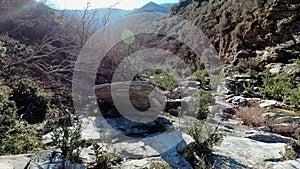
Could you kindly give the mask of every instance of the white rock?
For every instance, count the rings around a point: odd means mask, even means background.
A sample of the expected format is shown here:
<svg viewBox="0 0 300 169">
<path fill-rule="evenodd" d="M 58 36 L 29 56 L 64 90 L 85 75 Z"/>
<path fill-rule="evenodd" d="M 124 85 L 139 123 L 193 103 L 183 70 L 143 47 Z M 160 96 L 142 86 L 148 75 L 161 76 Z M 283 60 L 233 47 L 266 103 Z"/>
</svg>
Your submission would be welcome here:
<svg viewBox="0 0 300 169">
<path fill-rule="evenodd" d="M 259 106 L 262 108 L 266 108 L 269 107 L 267 108 L 275 106 L 277 103 L 277 101 L 275 100 L 263 100 L 261 104 L 260 102 Z"/>
</svg>

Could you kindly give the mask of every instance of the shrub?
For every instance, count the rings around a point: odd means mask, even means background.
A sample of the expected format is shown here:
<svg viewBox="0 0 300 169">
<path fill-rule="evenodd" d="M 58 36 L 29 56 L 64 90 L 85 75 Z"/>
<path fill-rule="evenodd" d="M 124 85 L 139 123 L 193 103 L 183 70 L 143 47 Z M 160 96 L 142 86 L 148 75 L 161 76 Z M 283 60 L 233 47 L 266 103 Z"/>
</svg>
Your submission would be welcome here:
<svg viewBox="0 0 300 169">
<path fill-rule="evenodd" d="M 11 154 L 19 154 L 26 153 L 43 149 L 45 148 L 44 144 L 38 139 L 38 134 L 36 131 L 36 127 L 34 126 L 30 126 L 26 125 L 23 123 L 18 122 L 15 126 L 11 128 L 7 131 L 0 134 L 0 155 Z"/>
<path fill-rule="evenodd" d="M 213 129 L 206 124 L 205 121 L 201 121 L 203 122 L 200 122 L 199 126 L 192 126 L 189 131 L 189 135 L 191 135 L 194 139 L 195 141 L 193 145 L 193 148 L 200 161 L 195 161 L 194 164 L 196 167 L 201 168 L 201 166 L 207 166 L 207 167 L 211 166 L 211 164 L 209 160 L 209 158 L 211 155 L 212 147 L 223 139 L 223 135 L 217 132 L 217 128 L 215 128 Z"/>
<path fill-rule="evenodd" d="M 171 169 L 171 168 L 168 163 L 164 162 L 152 162 L 149 167 L 149 169 Z"/>
<path fill-rule="evenodd" d="M 268 76 L 263 77 L 262 82 L 263 80 L 263 86 L 264 87 L 260 88 L 260 92 L 267 98 L 271 98 L 282 101 L 286 103 L 288 103 L 296 108 L 300 109 L 300 95 L 299 97 L 300 91 L 300 85 L 295 85 L 292 78 L 287 76 L 287 75 L 280 74 L 272 78 Z"/>
<path fill-rule="evenodd" d="M 163 89 L 164 90 L 172 91 L 174 89 L 178 86 L 178 83 L 176 79 L 172 76 L 168 74 L 156 75 L 158 74 L 154 75 L 154 79 L 150 81 L 152 82 L 151 83 L 156 86 Z"/>
<path fill-rule="evenodd" d="M 198 90 L 200 98 L 199 103 L 199 107 L 197 115 L 198 120 L 199 119 L 206 119 L 208 115 L 209 111 L 208 108 L 209 104 L 213 99 L 213 98 L 210 92 L 205 91 L 201 89 Z"/>
<path fill-rule="evenodd" d="M 49 103 L 51 96 L 51 94 L 45 92 L 40 88 L 32 81 L 28 80 L 20 80 L 13 85 L 13 89 L 11 99 L 15 101 L 18 109 L 18 115 L 22 115 L 25 120 L 31 124 L 38 123 L 42 122 L 45 118 L 49 107 Z"/>
<path fill-rule="evenodd" d="M 1 133 L 5 131 L 7 127 L 14 126 L 15 122 L 17 109 L 16 104 L 13 100 L 10 100 L 12 90 L 8 87 L 3 85 L 1 81 L 0 82 L 0 131 Z"/>
<path fill-rule="evenodd" d="M 245 125 L 253 127 L 269 126 L 271 128 L 272 132 L 277 133 L 282 135 L 291 136 L 294 134 L 297 129 L 299 124 L 298 122 L 294 122 L 286 125 L 284 126 L 279 124 L 276 120 L 277 119 L 264 119 L 261 117 L 263 113 L 263 110 L 258 108 L 248 107 L 250 108 L 240 108 L 235 111 L 235 115 L 242 120 Z"/>
<path fill-rule="evenodd" d="M 294 160 L 296 159 L 299 152 L 300 144 L 300 138 L 299 131 L 296 131 L 295 134 L 294 134 L 297 140 L 296 141 L 292 140 L 285 146 L 285 151 L 283 154 L 281 151 L 282 156 L 282 160 Z"/>
<path fill-rule="evenodd" d="M 288 100 L 288 96 L 290 92 L 291 89 L 293 88 L 292 79 L 289 78 L 285 76 L 279 75 L 277 76 L 272 78 L 268 76 L 265 76 L 263 79 L 263 89 L 262 87 L 260 91 L 265 97 L 269 98 L 273 98 L 278 100 L 282 100 L 284 101 Z"/>
<path fill-rule="evenodd" d="M 98 143 L 93 140 L 91 140 L 92 145 L 92 149 L 94 152 L 95 156 L 95 160 L 94 162 L 90 164 L 88 168 L 93 169 L 107 169 L 112 167 L 110 166 L 114 163 L 120 163 L 122 160 L 122 158 L 117 157 L 111 154 L 107 153 L 102 149 L 103 147 L 98 144 Z"/>
<path fill-rule="evenodd" d="M 291 105 L 295 107 L 295 108 L 300 109 L 300 85 L 298 85 L 297 88 L 293 89 L 291 89 L 289 95 L 290 93 L 289 100 L 290 105 Z"/>
<path fill-rule="evenodd" d="M 57 128 L 54 131 L 52 135 L 53 143 L 54 146 L 56 146 L 61 149 L 62 153 L 62 154 L 64 157 L 72 162 L 81 162 L 81 160 L 79 158 L 80 151 L 80 147 L 82 147 L 83 146 L 81 141 L 80 140 L 81 123 L 79 122 L 78 122 L 73 129 L 67 127 Z"/>
<path fill-rule="evenodd" d="M 248 126 L 259 127 L 265 125 L 265 121 L 263 120 L 262 120 L 261 116 L 263 113 L 262 109 L 254 108 L 238 108 L 235 112 L 236 117 L 240 118 L 243 122 L 243 124 L 247 125 Z"/>
<path fill-rule="evenodd" d="M 197 70 L 193 73 L 192 78 L 197 81 L 199 81 L 202 85 L 203 83 L 203 85 L 208 83 L 207 79 L 206 79 L 209 75 L 208 76 L 208 71 L 206 70 Z"/>
</svg>

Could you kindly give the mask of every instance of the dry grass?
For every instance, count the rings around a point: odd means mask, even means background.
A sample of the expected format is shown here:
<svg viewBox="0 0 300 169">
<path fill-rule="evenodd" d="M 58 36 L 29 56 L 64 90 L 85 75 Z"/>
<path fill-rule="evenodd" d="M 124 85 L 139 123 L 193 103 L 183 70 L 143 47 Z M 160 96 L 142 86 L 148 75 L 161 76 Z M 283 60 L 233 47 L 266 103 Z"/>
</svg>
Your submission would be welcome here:
<svg viewBox="0 0 300 169">
<path fill-rule="evenodd" d="M 283 126 L 284 125 L 275 125 L 271 126 L 273 132 L 276 133 L 287 136 L 290 136 L 295 138 L 295 134 L 298 129 L 299 123 L 300 122 L 294 122 Z"/>
<path fill-rule="evenodd" d="M 263 113 L 264 112 L 260 109 L 251 107 L 248 107 L 244 108 L 240 108 L 236 109 L 235 113 L 236 117 L 241 119 L 242 120 L 244 125 L 245 125 L 253 127 L 257 127 L 264 126 L 265 122 L 266 121 L 262 119 L 261 116 Z"/>
<path fill-rule="evenodd" d="M 282 135 L 294 137 L 294 133 L 297 131 L 299 124 L 299 122 L 295 122 L 284 125 L 280 125 L 280 123 L 275 119 L 270 118 L 268 119 L 264 119 L 261 117 L 263 113 L 264 113 L 262 109 L 258 108 L 250 107 L 246 107 L 248 108 L 240 108 L 236 109 L 235 113 L 236 117 L 242 120 L 244 125 L 250 126 L 251 127 L 255 127 L 268 126 L 271 128 L 272 132 L 277 133 Z"/>
</svg>

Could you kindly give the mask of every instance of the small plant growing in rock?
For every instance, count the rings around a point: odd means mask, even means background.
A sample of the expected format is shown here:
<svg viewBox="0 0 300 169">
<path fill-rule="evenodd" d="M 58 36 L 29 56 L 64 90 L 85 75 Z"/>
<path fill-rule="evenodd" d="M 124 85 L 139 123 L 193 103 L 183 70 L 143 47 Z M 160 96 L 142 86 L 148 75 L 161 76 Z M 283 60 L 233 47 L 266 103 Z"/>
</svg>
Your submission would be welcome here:
<svg viewBox="0 0 300 169">
<path fill-rule="evenodd" d="M 195 141 L 193 144 L 193 149 L 197 157 L 195 157 L 195 161 L 193 161 L 194 165 L 199 168 L 203 168 L 207 167 L 212 166 L 212 165 L 209 158 L 210 158 L 212 149 L 213 146 L 222 140 L 223 136 L 223 134 L 217 132 L 217 128 L 213 129 L 206 124 L 203 120 L 199 125 L 200 126 L 194 126 L 190 128 L 189 133 L 194 139 Z"/>
<path fill-rule="evenodd" d="M 168 163 L 164 162 L 152 162 L 149 167 L 149 169 L 171 169 L 171 168 Z"/>
<path fill-rule="evenodd" d="M 96 141 L 92 140 L 90 140 L 91 146 L 92 144 L 92 149 L 94 152 L 95 157 L 95 161 L 93 163 L 89 164 L 88 168 L 91 169 L 107 169 L 112 168 L 111 166 L 116 163 L 120 163 L 123 159 L 119 157 L 117 157 L 111 154 L 106 152 L 103 150 L 103 146 L 100 146 Z"/>
<path fill-rule="evenodd" d="M 209 104 L 213 99 L 213 98 L 210 92 L 205 91 L 201 89 L 198 90 L 200 98 L 199 103 L 199 107 L 197 115 L 198 120 L 199 119 L 206 119 L 208 115 L 209 110 L 208 109 Z"/>
<path fill-rule="evenodd" d="M 299 131 L 296 131 L 295 134 L 296 139 L 297 139 L 296 141 L 292 140 L 285 146 L 285 151 L 283 154 L 281 151 L 282 156 L 282 160 L 295 160 L 297 158 L 298 154 L 297 150 L 299 151 L 300 145 L 300 138 Z"/>
<path fill-rule="evenodd" d="M 81 162 L 81 159 L 79 158 L 80 150 L 79 148 L 82 146 L 82 142 L 80 140 L 81 124 L 82 123 L 78 122 L 73 129 L 67 127 L 57 128 L 54 131 L 52 135 L 53 143 L 56 146 L 61 149 L 64 159 L 67 159 L 71 161 L 72 162 Z"/>
<path fill-rule="evenodd" d="M 203 85 L 208 83 L 207 78 L 208 77 L 209 77 L 208 71 L 206 70 L 197 70 L 193 73 L 192 78 L 197 81 L 199 81 L 202 85 L 203 83 Z"/>
</svg>

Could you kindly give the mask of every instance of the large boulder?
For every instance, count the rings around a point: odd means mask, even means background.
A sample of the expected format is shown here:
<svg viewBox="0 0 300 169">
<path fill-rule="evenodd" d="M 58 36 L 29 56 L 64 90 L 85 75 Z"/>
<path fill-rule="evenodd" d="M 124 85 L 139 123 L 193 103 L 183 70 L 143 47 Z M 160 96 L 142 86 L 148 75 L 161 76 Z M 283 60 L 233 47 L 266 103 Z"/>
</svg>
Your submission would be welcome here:
<svg viewBox="0 0 300 169">
<path fill-rule="evenodd" d="M 164 96 L 163 92 L 160 91 L 148 82 L 144 81 L 134 81 L 130 82 L 126 81 L 124 82 L 118 82 L 106 84 L 97 85 L 94 87 L 96 96 L 101 102 L 110 104 L 116 107 L 119 111 L 121 110 L 127 113 L 133 112 L 133 108 L 139 111 L 140 115 L 145 116 L 149 115 L 153 115 L 152 113 L 156 113 L 163 109 L 165 102 L 166 98 Z M 147 110 L 151 110 L 151 114 L 143 113 L 141 112 Z"/>
</svg>

